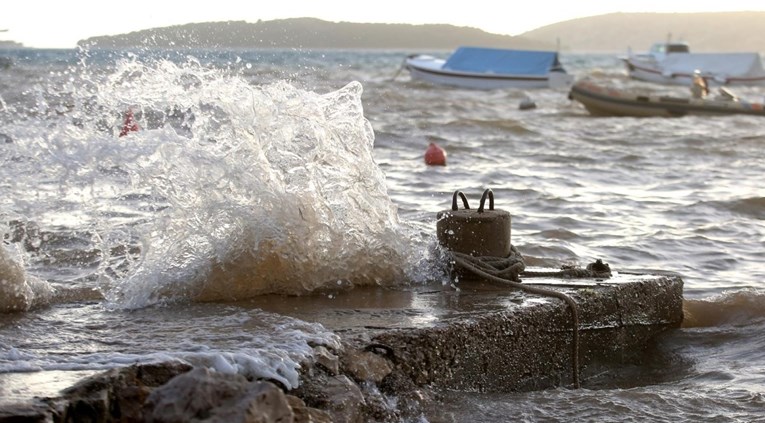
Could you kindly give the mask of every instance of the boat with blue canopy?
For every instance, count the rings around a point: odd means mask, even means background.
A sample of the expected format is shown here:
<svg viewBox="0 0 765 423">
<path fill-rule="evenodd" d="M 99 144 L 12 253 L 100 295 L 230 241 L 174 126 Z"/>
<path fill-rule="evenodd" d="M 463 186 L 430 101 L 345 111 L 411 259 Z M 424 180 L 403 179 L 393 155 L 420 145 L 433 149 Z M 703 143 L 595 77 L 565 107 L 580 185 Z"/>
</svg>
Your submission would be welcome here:
<svg viewBox="0 0 765 423">
<path fill-rule="evenodd" d="M 403 65 L 410 73 L 412 79 L 425 81 L 433 84 L 484 90 L 507 88 L 569 88 L 573 82 L 573 76 L 566 73 L 559 60 L 558 52 L 552 51 L 517 50 L 479 47 L 460 47 L 446 59 L 441 59 L 428 55 L 416 54 L 408 56 Z"/>
</svg>

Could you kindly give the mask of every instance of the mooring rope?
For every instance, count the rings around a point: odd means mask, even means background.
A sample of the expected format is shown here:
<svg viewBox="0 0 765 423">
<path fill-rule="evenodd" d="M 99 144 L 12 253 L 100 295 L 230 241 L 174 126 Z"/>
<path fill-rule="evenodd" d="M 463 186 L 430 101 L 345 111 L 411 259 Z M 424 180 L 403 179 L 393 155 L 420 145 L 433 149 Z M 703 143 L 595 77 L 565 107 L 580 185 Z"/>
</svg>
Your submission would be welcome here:
<svg viewBox="0 0 765 423">
<path fill-rule="evenodd" d="M 467 254 L 451 251 L 454 263 L 462 268 L 488 280 L 511 286 L 526 292 L 533 294 L 557 298 L 565 302 L 568 306 L 571 313 L 573 338 L 572 343 L 572 375 L 575 388 L 580 388 L 579 367 L 579 318 L 577 304 L 570 296 L 558 291 L 533 286 L 525 285 L 520 282 L 520 276 L 539 277 L 590 277 L 603 278 L 611 275 L 608 265 L 599 260 L 587 266 L 587 269 L 575 268 L 565 268 L 560 271 L 552 272 L 525 272 L 525 265 L 519 252 L 511 244 L 511 253 L 506 258 L 496 257 L 477 257 Z"/>
</svg>

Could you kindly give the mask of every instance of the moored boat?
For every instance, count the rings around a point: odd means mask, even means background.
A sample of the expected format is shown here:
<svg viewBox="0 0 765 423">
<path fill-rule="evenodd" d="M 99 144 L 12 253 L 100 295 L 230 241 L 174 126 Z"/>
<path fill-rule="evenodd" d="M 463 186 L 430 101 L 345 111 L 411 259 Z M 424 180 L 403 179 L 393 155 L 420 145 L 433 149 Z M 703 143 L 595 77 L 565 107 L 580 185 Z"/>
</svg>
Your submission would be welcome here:
<svg viewBox="0 0 765 423">
<path fill-rule="evenodd" d="M 677 117 L 689 115 L 728 115 L 735 114 L 765 116 L 765 108 L 762 103 L 748 102 L 737 98 L 728 91 L 723 89 L 724 94 L 719 98 L 697 98 L 662 95 L 651 95 L 627 92 L 604 86 L 599 85 L 589 80 L 582 80 L 575 83 L 570 90 L 569 98 L 582 104 L 592 115 L 599 116 L 669 117 Z"/>
<path fill-rule="evenodd" d="M 524 89 L 541 88 L 569 88 L 574 78 L 566 72 L 560 63 L 557 52 L 547 51 L 515 50 L 473 47 L 460 47 L 445 60 L 428 55 L 417 54 L 407 57 L 403 66 L 409 71 L 412 78 L 435 84 L 464 88 L 488 90 L 506 88 L 520 88 Z"/>
<path fill-rule="evenodd" d="M 690 85 L 694 72 L 698 71 L 713 84 L 724 85 L 765 85 L 765 73 L 759 53 L 753 52 L 715 53 L 692 53 L 686 42 L 668 42 L 662 43 L 655 43 L 647 53 L 635 54 L 629 52 L 627 56 L 622 58 L 629 76 L 634 79 L 650 82 L 672 85 Z"/>
</svg>

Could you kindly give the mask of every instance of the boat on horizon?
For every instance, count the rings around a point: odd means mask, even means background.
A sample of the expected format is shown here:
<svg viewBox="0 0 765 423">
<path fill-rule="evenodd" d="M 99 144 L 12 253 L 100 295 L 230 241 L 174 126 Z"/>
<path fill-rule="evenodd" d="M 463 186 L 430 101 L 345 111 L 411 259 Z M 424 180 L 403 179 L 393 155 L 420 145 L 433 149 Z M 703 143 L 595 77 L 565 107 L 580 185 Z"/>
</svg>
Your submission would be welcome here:
<svg viewBox="0 0 765 423">
<path fill-rule="evenodd" d="M 717 98 L 698 98 L 663 95 L 650 95 L 621 90 L 599 84 L 587 79 L 575 82 L 569 93 L 569 99 L 577 101 L 583 105 L 592 116 L 649 117 L 680 117 L 688 115 L 731 115 L 735 114 L 744 115 L 765 116 L 765 108 L 762 103 L 750 102 L 738 98 L 727 89 L 720 87 L 721 93 Z"/>
<path fill-rule="evenodd" d="M 713 85 L 765 85 L 765 71 L 760 54 L 755 52 L 711 53 L 692 53 L 687 42 L 673 42 L 669 40 L 665 42 L 654 43 L 647 53 L 633 54 L 630 49 L 626 57 L 619 58 L 624 62 L 629 77 L 638 80 L 670 85 L 690 85 L 696 70 Z"/>
<path fill-rule="evenodd" d="M 430 55 L 414 54 L 407 57 L 402 67 L 409 71 L 412 78 L 433 84 L 472 89 L 485 90 L 508 88 L 532 89 L 537 88 L 569 88 L 575 79 L 566 72 L 560 63 L 557 51 L 516 50 L 478 47 L 460 47 L 444 60 Z"/>
</svg>

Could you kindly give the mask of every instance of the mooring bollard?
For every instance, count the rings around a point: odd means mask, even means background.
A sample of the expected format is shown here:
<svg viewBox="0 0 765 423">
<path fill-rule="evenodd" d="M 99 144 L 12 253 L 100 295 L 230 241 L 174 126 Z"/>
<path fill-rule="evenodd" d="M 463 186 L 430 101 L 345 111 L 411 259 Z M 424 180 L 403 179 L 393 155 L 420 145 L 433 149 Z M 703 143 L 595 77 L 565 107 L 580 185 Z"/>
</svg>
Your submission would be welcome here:
<svg viewBox="0 0 765 423">
<path fill-rule="evenodd" d="M 481 256 L 506 257 L 511 251 L 511 216 L 509 212 L 494 208 L 494 199 L 492 189 L 485 189 L 478 209 L 470 209 L 467 199 L 463 193 L 459 191 L 454 192 L 451 210 L 440 211 L 437 215 L 437 235 L 439 243 L 448 250 L 480 257 Z M 458 195 L 462 200 L 465 209 L 459 209 L 457 200 Z M 489 209 L 484 208 L 488 196 L 489 202 Z"/>
</svg>

